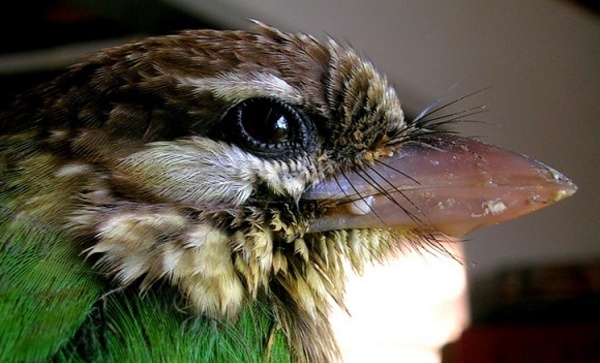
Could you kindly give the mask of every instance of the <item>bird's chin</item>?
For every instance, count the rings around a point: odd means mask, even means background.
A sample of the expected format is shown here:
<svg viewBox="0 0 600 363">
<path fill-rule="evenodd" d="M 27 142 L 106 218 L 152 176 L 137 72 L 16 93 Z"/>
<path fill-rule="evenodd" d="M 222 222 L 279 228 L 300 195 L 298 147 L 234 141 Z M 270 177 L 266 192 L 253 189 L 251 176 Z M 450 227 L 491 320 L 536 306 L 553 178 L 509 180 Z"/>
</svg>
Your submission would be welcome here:
<svg viewBox="0 0 600 363">
<path fill-rule="evenodd" d="M 478 228 L 518 217 L 550 205 L 574 194 L 577 188 L 570 180 L 555 170 L 531 158 L 471 139 L 447 134 L 405 144 L 391 156 L 380 159 L 358 171 L 345 172 L 340 176 L 325 180 L 313 186 L 303 195 L 303 199 L 318 202 L 324 212 L 309 225 L 310 232 L 320 232 L 332 230 L 366 228 L 387 228 L 413 230 L 428 233 L 440 233 L 450 236 L 460 237 Z"/>
</svg>

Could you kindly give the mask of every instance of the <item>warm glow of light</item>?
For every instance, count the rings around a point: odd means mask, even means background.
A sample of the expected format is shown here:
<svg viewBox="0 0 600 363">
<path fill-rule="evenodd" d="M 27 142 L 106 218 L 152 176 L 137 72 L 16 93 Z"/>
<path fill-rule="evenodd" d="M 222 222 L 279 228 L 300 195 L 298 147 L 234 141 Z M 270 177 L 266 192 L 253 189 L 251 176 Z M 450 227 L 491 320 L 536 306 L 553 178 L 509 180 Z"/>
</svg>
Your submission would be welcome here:
<svg viewBox="0 0 600 363">
<path fill-rule="evenodd" d="M 425 363 L 437 363 L 441 362 L 440 349 L 445 343 L 456 340 L 469 321 L 466 296 L 466 279 L 464 266 L 447 256 L 435 255 L 422 252 L 407 252 L 385 265 L 368 267 L 362 277 L 352 276 L 348 285 L 346 301 L 351 316 L 340 310 L 336 311 L 332 320 L 344 357 L 344 363 L 375 362 L 379 363 L 396 362 Z M 462 256 L 459 246 L 453 244 L 449 249 L 457 256 Z"/>
</svg>

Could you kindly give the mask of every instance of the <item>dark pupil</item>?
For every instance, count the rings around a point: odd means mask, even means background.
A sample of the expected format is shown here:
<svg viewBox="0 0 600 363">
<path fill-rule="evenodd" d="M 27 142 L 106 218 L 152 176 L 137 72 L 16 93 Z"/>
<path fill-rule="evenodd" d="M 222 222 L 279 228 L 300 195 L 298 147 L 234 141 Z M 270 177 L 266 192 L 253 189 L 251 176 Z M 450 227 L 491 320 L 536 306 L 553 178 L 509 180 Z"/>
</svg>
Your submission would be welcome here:
<svg viewBox="0 0 600 363">
<path fill-rule="evenodd" d="M 250 137 L 264 144 L 275 144 L 283 142 L 288 139 L 289 131 L 288 121 L 286 115 L 283 111 L 271 106 L 266 106 L 263 104 L 258 103 L 249 106 L 241 111 L 241 120 L 243 127 Z"/>
</svg>

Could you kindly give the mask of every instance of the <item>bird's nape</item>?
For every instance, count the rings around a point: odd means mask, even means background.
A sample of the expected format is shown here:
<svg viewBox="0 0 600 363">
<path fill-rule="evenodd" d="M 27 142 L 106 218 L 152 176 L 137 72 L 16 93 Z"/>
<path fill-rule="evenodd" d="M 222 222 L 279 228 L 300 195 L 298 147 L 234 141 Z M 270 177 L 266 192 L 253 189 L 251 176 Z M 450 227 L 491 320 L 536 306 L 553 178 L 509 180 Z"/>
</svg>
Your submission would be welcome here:
<svg viewBox="0 0 600 363">
<path fill-rule="evenodd" d="M 0 327 L 0 361 L 163 361 L 334 362 L 340 355 L 328 320 L 332 304 L 343 305 L 346 267 L 361 270 L 364 264 L 385 259 L 402 243 L 427 239 L 434 245 L 438 235 L 463 235 L 476 228 L 513 218 L 559 201 L 575 192 L 574 184 L 554 170 L 527 157 L 444 131 L 439 122 L 407 122 L 394 90 L 372 64 L 332 39 L 323 42 L 304 34 L 291 34 L 258 23 L 256 32 L 199 30 L 147 39 L 91 54 L 53 81 L 17 98 L 12 108 L 0 116 L 0 232 L 0 311 L 18 315 Z"/>
</svg>

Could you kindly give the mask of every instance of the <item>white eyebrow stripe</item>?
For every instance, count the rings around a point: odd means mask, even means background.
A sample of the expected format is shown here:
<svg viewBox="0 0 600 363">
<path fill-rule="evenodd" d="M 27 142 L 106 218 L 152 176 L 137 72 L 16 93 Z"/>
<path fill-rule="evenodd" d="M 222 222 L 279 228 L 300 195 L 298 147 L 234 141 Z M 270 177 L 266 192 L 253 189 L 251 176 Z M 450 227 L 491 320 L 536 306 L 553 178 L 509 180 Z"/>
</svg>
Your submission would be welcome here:
<svg viewBox="0 0 600 363">
<path fill-rule="evenodd" d="M 183 77 L 179 78 L 179 82 L 184 85 L 188 85 L 194 87 L 196 93 L 210 92 L 217 98 L 230 102 L 237 103 L 249 98 L 263 97 L 276 98 L 286 101 L 293 104 L 298 104 L 302 103 L 303 98 L 300 92 L 282 79 L 272 74 L 256 72 L 242 74 L 234 72 L 220 74 L 214 77 L 200 78 Z"/>
</svg>

